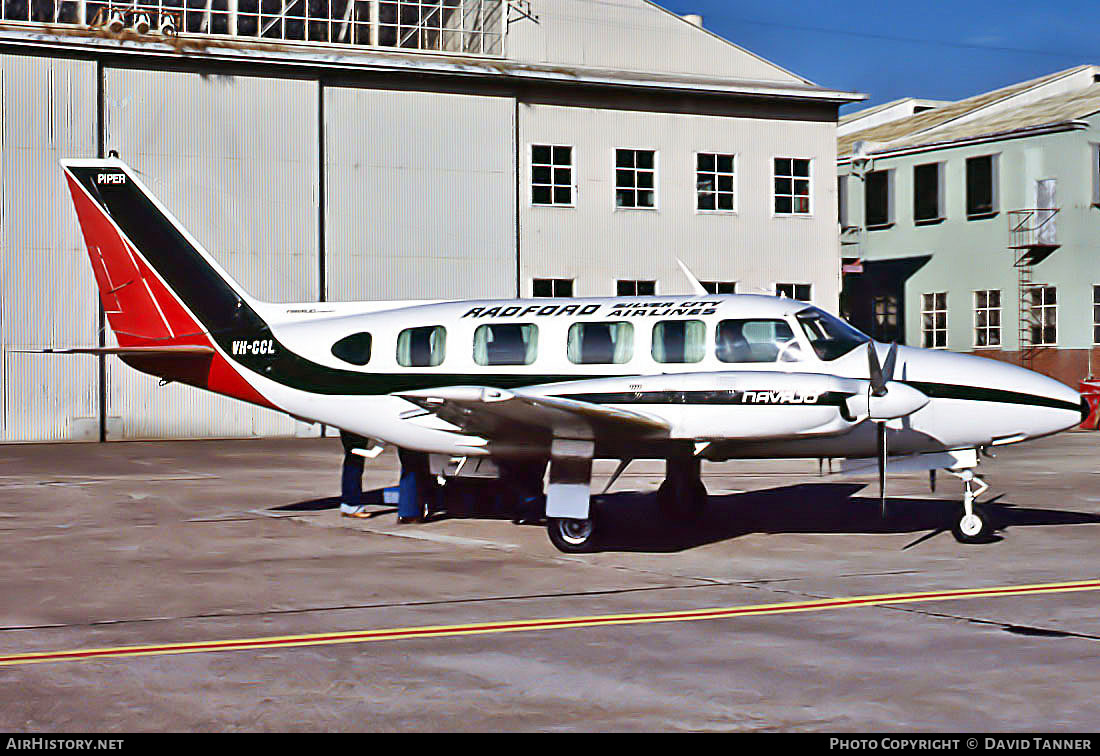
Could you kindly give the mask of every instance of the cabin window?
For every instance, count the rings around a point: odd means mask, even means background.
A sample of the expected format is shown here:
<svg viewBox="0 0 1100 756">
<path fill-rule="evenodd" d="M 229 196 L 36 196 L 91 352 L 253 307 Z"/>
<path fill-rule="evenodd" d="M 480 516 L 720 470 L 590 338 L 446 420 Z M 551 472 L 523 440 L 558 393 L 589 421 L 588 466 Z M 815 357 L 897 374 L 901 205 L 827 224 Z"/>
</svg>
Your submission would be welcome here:
<svg viewBox="0 0 1100 756">
<path fill-rule="evenodd" d="M 533 363 L 537 356 L 538 328 L 532 324 L 487 324 L 478 327 L 474 335 L 473 356 L 477 365 L 528 365 Z"/>
<path fill-rule="evenodd" d="M 567 298 L 573 296 L 573 287 L 574 281 L 571 279 L 552 279 L 534 278 L 532 285 L 532 297 Z"/>
<path fill-rule="evenodd" d="M 656 205 L 655 177 L 656 173 L 656 152 L 651 150 L 616 149 L 615 185 L 616 193 L 616 207 L 625 208 L 655 209 Z"/>
<path fill-rule="evenodd" d="M 687 320 L 685 321 L 663 321 L 656 324 L 653 332 L 652 355 L 655 361 L 662 363 L 694 363 L 702 360 L 706 350 L 706 331 L 705 322 L 698 320 Z"/>
<path fill-rule="evenodd" d="M 628 322 L 599 322 L 597 323 L 577 323 L 571 326 L 568 332 L 567 347 L 568 359 L 575 364 L 623 364 L 629 362 L 633 355 L 634 332 L 633 325 Z"/>
<path fill-rule="evenodd" d="M 811 165 L 810 159 L 786 158 L 774 158 L 774 212 L 778 215 L 809 215 L 811 211 L 810 202 Z"/>
<path fill-rule="evenodd" d="M 334 343 L 331 349 L 331 353 L 338 358 L 348 363 L 361 366 L 367 364 L 371 358 L 372 338 L 371 333 L 363 332 L 358 332 L 345 337 Z"/>
<path fill-rule="evenodd" d="M 640 296 L 655 295 L 656 282 L 652 280 L 618 280 L 616 283 L 616 296 Z"/>
<path fill-rule="evenodd" d="M 570 207 L 574 205 L 573 188 L 572 147 L 556 145 L 531 145 L 531 180 L 532 204 Z"/>
<path fill-rule="evenodd" d="M 716 355 L 720 361 L 728 363 L 767 363 L 781 361 L 787 362 L 802 360 L 801 350 L 792 329 L 788 323 L 782 320 L 737 320 L 721 320 L 716 330 Z"/>
<path fill-rule="evenodd" d="M 696 170 L 697 178 L 697 210 L 702 211 L 733 212 L 735 208 L 735 156 L 731 154 L 698 153 Z"/>
<path fill-rule="evenodd" d="M 700 281 L 701 284 L 707 293 L 712 294 L 732 294 L 736 293 L 736 281 Z"/>
<path fill-rule="evenodd" d="M 966 210 L 968 219 L 979 219 L 995 215 L 997 211 L 997 160 L 995 154 L 966 159 Z"/>
<path fill-rule="evenodd" d="M 922 294 L 922 347 L 927 348 L 946 348 L 948 343 L 947 308 L 947 292 L 937 292 Z"/>
<path fill-rule="evenodd" d="M 919 224 L 936 222 L 944 219 L 943 204 L 943 163 L 931 163 L 914 166 L 914 223 Z"/>
<path fill-rule="evenodd" d="M 406 367 L 432 367 L 440 365 L 443 361 L 445 356 L 446 330 L 443 326 L 427 326 L 407 329 L 399 333 L 397 348 L 397 361 L 399 365 Z"/>
<path fill-rule="evenodd" d="M 776 296 L 792 299 L 805 302 L 810 302 L 812 293 L 810 284 L 783 283 L 777 283 L 775 288 Z"/>
<path fill-rule="evenodd" d="M 1001 290 L 980 290 L 974 292 L 975 309 L 974 313 L 975 335 L 975 347 L 999 347 L 1001 343 Z"/>
</svg>

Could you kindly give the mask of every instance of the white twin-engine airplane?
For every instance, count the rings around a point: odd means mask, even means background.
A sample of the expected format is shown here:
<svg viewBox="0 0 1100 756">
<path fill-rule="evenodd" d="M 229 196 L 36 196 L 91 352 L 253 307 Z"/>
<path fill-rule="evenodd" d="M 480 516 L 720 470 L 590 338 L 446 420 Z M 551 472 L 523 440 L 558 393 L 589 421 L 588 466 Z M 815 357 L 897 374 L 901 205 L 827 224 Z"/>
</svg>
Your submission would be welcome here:
<svg viewBox="0 0 1100 756">
<path fill-rule="evenodd" d="M 1088 407 L 1074 390 L 1045 376 L 994 360 L 945 352 L 879 344 L 823 310 L 791 299 L 750 295 L 709 295 L 689 276 L 696 294 L 585 299 L 279 304 L 259 302 L 241 289 L 119 159 L 65 160 L 63 165 L 107 316 L 119 347 L 58 350 L 116 354 L 134 368 L 169 381 L 178 381 L 396 446 L 440 476 L 493 473 L 514 489 L 542 494 L 547 461 L 546 513 L 550 538 L 560 550 L 591 551 L 599 539 L 598 515 L 589 504 L 593 458 L 621 460 L 613 482 L 632 459 L 667 459 L 667 475 L 657 494 L 663 512 L 680 518 L 698 513 L 706 500 L 699 462 L 746 458 L 818 458 L 877 459 L 883 503 L 888 449 L 891 467 L 908 471 L 944 469 L 964 480 L 963 514 L 952 530 L 963 541 L 983 540 L 991 530 L 988 514 L 974 500 L 987 487 L 974 473 L 981 450 L 1053 434 L 1080 423 Z"/>
</svg>

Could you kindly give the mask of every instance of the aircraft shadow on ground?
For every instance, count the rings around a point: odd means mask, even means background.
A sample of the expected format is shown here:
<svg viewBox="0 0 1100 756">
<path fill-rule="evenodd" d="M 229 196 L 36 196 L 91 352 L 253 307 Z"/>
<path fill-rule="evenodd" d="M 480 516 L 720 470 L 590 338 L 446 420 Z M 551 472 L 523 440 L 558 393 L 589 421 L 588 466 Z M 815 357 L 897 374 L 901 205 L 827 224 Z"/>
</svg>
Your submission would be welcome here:
<svg viewBox="0 0 1100 756">
<path fill-rule="evenodd" d="M 924 499 L 893 497 L 887 498 L 887 517 L 883 519 L 878 496 L 856 496 L 867 487 L 851 483 L 805 483 L 738 493 L 710 495 L 704 514 L 696 522 L 670 521 L 660 513 L 654 492 L 621 492 L 593 497 L 603 535 L 601 551 L 674 552 L 756 533 L 848 534 L 921 534 L 905 548 L 910 548 L 949 529 L 961 514 L 961 503 L 956 499 Z M 998 532 L 1021 526 L 1100 524 L 1100 515 L 1052 509 L 1024 508 L 1005 503 L 999 496 L 987 499 L 985 505 Z M 516 512 L 507 496 L 482 493 L 462 496 L 444 496 L 446 510 L 433 514 L 428 520 L 453 519 L 513 520 L 523 513 Z M 340 498 L 330 497 L 275 507 L 275 511 L 319 511 L 339 508 Z M 364 493 L 364 500 L 373 503 L 373 516 L 391 515 L 397 511 L 392 505 L 381 508 L 381 490 Z M 1002 538 L 994 534 L 986 543 L 998 542 Z"/>
</svg>

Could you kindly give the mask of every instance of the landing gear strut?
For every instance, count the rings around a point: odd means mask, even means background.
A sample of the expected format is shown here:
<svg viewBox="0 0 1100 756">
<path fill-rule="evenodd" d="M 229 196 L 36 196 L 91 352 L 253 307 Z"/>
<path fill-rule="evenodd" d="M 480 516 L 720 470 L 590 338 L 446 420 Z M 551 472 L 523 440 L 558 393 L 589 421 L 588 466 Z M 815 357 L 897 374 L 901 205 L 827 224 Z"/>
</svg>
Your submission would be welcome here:
<svg viewBox="0 0 1100 756">
<path fill-rule="evenodd" d="M 963 515 L 952 527 L 952 532 L 957 541 L 963 543 L 979 543 L 987 541 L 992 534 L 994 529 L 988 509 L 976 502 L 977 497 L 986 491 L 989 486 L 969 468 L 958 472 L 948 470 L 949 473 L 961 479 L 964 484 Z"/>
<path fill-rule="evenodd" d="M 700 478 L 701 460 L 695 456 L 690 458 L 671 458 L 667 460 L 666 479 L 657 490 L 657 503 L 662 514 L 668 519 L 679 522 L 698 520 L 704 512 L 708 494 Z"/>
</svg>

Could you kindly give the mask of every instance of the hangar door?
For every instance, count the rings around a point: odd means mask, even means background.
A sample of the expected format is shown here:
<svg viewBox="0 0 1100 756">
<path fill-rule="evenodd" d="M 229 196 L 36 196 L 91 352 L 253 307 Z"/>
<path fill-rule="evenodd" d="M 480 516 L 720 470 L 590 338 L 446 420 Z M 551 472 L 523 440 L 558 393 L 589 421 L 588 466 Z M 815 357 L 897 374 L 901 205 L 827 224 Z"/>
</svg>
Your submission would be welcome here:
<svg viewBox="0 0 1100 756">
<path fill-rule="evenodd" d="M 334 87 L 324 88 L 326 220 L 325 287 L 328 300 L 478 298 L 516 295 L 515 102 L 514 98 Z"/>
<path fill-rule="evenodd" d="M 314 302 L 319 294 L 318 220 L 318 84 L 310 81 L 120 69 L 105 70 L 106 145 L 140 173 L 151 190 L 244 288 L 259 299 L 280 302 Z M 161 387 L 155 378 L 136 372 L 114 359 L 108 359 L 108 439 L 305 435 L 314 431 L 279 413 L 176 384 Z"/>
</svg>

